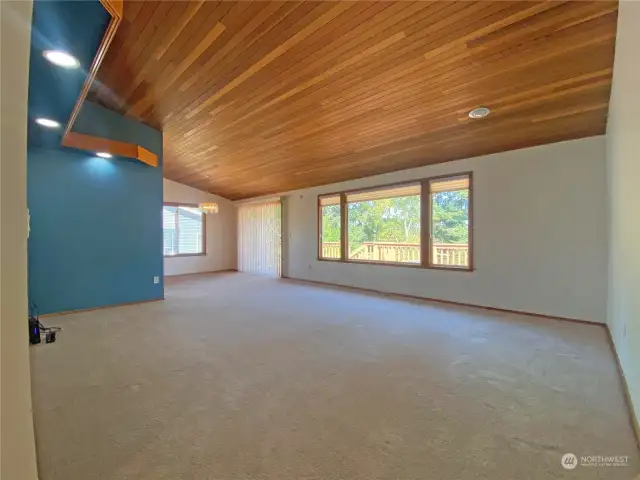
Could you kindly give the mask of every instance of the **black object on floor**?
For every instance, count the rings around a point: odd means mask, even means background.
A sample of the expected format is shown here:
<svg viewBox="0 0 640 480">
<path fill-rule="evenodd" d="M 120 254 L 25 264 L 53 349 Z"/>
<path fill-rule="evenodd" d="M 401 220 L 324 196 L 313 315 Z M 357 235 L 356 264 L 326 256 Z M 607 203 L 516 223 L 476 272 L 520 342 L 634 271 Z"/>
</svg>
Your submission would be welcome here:
<svg viewBox="0 0 640 480">
<path fill-rule="evenodd" d="M 30 317 L 28 322 L 29 324 L 29 344 L 38 344 L 41 342 L 40 333 L 40 324 L 36 317 Z"/>
<path fill-rule="evenodd" d="M 35 304 L 31 303 L 30 305 L 29 320 L 28 319 L 29 327 L 29 341 L 31 345 L 37 344 L 41 344 L 41 334 L 45 333 L 45 343 L 54 343 L 56 340 L 56 334 L 61 331 L 61 327 L 45 327 L 39 320 L 39 315 Z"/>
</svg>

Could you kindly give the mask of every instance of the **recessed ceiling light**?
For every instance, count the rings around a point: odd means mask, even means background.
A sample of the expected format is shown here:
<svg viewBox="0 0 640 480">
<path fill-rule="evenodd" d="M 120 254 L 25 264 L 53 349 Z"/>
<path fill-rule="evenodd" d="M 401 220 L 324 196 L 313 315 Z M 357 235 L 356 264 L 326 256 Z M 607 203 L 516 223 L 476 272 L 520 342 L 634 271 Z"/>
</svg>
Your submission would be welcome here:
<svg viewBox="0 0 640 480">
<path fill-rule="evenodd" d="M 97 152 L 96 155 L 101 158 L 112 158 L 112 155 L 110 153 L 102 152 Z"/>
<path fill-rule="evenodd" d="M 487 116 L 488 116 L 491 111 L 488 107 L 478 107 L 469 112 L 468 116 L 473 119 L 483 118 Z"/>
<path fill-rule="evenodd" d="M 46 118 L 42 117 L 35 118 L 35 122 L 40 125 L 49 128 L 58 128 L 60 127 L 60 123 L 51 119 Z"/>
<path fill-rule="evenodd" d="M 46 50 L 43 54 L 46 59 L 52 63 L 59 66 L 66 68 L 76 68 L 80 66 L 79 62 L 76 58 L 65 52 L 56 50 Z"/>
</svg>

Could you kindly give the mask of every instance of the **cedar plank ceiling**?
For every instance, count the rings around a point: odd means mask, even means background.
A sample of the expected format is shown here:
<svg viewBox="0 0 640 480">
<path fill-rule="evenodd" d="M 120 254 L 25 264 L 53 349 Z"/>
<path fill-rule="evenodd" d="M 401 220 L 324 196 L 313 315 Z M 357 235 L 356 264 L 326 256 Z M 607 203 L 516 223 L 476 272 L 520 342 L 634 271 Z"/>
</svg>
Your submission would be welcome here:
<svg viewBox="0 0 640 480">
<path fill-rule="evenodd" d="M 532 1 L 268 2 L 230 1 L 160 2 L 124 2 L 124 20 L 102 66 L 90 98 L 107 107 L 135 117 L 164 131 L 164 175 L 168 178 L 232 199 L 253 197 L 456 159 L 605 133 L 616 29 L 617 2 L 601 1 L 536 2 Z M 467 112 L 480 105 L 492 107 L 492 114 L 483 120 L 469 120 Z"/>
</svg>

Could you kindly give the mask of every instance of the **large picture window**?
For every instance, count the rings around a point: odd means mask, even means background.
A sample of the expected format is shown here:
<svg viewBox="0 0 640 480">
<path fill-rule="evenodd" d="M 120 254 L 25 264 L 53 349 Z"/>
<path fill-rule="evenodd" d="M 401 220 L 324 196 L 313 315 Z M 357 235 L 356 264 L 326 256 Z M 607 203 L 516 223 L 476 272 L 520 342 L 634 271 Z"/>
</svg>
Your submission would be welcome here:
<svg viewBox="0 0 640 480">
<path fill-rule="evenodd" d="M 411 182 L 355 191 L 342 192 L 318 197 L 319 259 L 347 262 L 399 265 L 428 268 L 443 268 L 469 271 L 473 269 L 471 216 L 472 208 L 472 173 L 466 173 L 449 176 L 429 178 Z"/>
<path fill-rule="evenodd" d="M 420 264 L 420 208 L 421 184 L 415 184 L 346 194 L 348 224 L 348 259 L 365 261 Z"/>
<path fill-rule="evenodd" d="M 206 218 L 196 205 L 163 204 L 163 242 L 164 256 L 182 256 L 205 255 L 205 232 Z"/>
</svg>

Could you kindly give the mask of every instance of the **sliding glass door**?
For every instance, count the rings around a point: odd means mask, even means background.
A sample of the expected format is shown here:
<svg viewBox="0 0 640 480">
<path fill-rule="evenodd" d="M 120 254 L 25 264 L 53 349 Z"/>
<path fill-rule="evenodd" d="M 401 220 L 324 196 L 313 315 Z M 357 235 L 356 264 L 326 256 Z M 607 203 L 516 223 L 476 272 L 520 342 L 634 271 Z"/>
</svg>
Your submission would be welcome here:
<svg viewBox="0 0 640 480">
<path fill-rule="evenodd" d="M 238 206 L 238 271 L 280 277 L 281 273 L 281 204 L 279 200 L 265 203 L 255 203 Z"/>
</svg>

